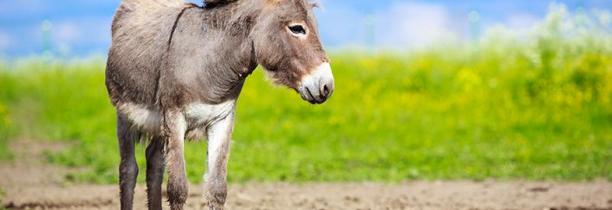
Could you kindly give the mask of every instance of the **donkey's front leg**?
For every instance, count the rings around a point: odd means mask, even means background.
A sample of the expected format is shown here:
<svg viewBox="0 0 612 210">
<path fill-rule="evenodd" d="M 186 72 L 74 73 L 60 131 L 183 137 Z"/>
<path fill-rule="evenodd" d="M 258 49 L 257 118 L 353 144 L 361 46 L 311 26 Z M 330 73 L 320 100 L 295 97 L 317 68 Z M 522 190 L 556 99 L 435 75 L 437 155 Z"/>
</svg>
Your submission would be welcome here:
<svg viewBox="0 0 612 210">
<path fill-rule="evenodd" d="M 208 129 L 208 156 L 207 160 L 208 164 L 208 170 L 204 178 L 205 181 L 204 186 L 204 198 L 206 202 L 211 210 L 221 210 L 224 206 L 227 193 L 227 164 L 229 153 L 231 138 L 231 134 L 233 129 L 234 117 L 234 113 L 232 112 L 225 118 L 211 125 Z"/>
<path fill-rule="evenodd" d="M 168 181 L 167 190 L 169 203 L 172 210 L 182 210 L 188 195 L 188 184 L 186 176 L 186 172 L 184 156 L 184 135 L 187 127 L 185 117 L 178 112 L 169 112 L 164 114 L 164 124 L 162 129 L 162 135 L 167 143 L 166 148 L 166 165 L 168 169 Z"/>
</svg>

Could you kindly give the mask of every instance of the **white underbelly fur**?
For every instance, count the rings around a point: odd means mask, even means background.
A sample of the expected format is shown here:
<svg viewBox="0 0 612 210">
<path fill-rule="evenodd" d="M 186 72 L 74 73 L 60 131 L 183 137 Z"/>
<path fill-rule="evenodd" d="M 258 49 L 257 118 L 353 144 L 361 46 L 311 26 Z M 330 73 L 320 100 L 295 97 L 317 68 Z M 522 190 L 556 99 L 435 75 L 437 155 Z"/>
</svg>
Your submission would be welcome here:
<svg viewBox="0 0 612 210">
<path fill-rule="evenodd" d="M 235 103 L 235 99 L 218 104 L 192 103 L 182 108 L 182 114 L 188 124 L 187 128 L 195 128 L 206 127 L 213 123 L 226 117 L 234 111 Z M 133 125 L 144 131 L 152 133 L 157 133 L 161 126 L 162 114 L 157 110 L 147 109 L 145 106 L 131 103 L 127 103 L 118 106 L 118 111 L 126 115 Z"/>
<path fill-rule="evenodd" d="M 183 113 L 186 119 L 189 124 L 188 127 L 199 126 L 207 126 L 213 123 L 226 117 L 234 111 L 235 104 L 235 100 L 231 100 L 218 104 L 213 105 L 202 103 L 194 103 L 190 104 L 183 109 Z"/>
</svg>

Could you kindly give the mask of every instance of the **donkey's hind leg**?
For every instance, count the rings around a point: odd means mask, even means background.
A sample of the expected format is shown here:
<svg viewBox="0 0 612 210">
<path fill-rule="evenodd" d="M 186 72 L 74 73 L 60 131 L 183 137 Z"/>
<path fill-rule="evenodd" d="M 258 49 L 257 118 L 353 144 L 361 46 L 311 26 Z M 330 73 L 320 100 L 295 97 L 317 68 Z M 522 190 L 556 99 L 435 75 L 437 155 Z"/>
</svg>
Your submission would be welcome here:
<svg viewBox="0 0 612 210">
<path fill-rule="evenodd" d="M 140 136 L 138 131 L 132 128 L 131 124 L 125 115 L 118 114 L 117 121 L 117 134 L 121 159 L 119 171 L 120 187 L 120 201 L 122 210 L 131 210 L 133 207 L 134 190 L 138 173 L 138 168 L 134 152 L 135 141 L 137 141 Z"/>
<path fill-rule="evenodd" d="M 165 152 L 165 161 L 168 168 L 168 181 L 167 185 L 168 201 L 169 201 L 171 210 L 182 210 L 188 195 L 188 184 L 186 176 L 186 172 L 184 154 L 184 137 L 186 130 L 186 122 L 184 117 L 179 112 L 166 112 L 164 118 L 165 118 L 162 133 L 162 137 L 166 145 Z"/>
<path fill-rule="evenodd" d="M 148 206 L 149 210 L 162 210 L 162 191 L 161 186 L 163 181 L 164 167 L 164 156 L 163 152 L 164 144 L 163 139 L 159 137 L 153 137 L 146 150 L 146 155 L 147 165 L 146 174 L 147 190 Z"/>
</svg>

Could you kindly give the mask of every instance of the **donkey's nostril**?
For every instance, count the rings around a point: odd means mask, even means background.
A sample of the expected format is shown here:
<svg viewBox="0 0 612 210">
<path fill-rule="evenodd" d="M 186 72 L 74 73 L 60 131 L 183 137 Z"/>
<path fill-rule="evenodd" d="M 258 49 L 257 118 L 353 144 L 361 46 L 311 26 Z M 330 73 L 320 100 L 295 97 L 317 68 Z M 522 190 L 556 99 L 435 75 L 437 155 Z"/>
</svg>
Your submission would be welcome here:
<svg viewBox="0 0 612 210">
<path fill-rule="evenodd" d="M 329 95 L 329 89 L 327 85 L 324 85 L 322 89 L 322 94 L 325 98 L 326 97 Z"/>
</svg>

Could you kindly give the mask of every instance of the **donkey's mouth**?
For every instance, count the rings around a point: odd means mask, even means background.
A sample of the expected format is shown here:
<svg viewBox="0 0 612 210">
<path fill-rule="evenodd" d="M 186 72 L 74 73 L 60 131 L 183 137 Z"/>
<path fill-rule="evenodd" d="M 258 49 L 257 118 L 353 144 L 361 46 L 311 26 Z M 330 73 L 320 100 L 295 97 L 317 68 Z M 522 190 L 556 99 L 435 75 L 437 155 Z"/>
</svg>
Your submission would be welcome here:
<svg viewBox="0 0 612 210">
<path fill-rule="evenodd" d="M 329 97 L 325 96 L 321 96 L 324 94 L 313 94 L 313 90 L 312 92 L 309 88 L 304 88 L 304 90 L 300 91 L 299 91 L 302 98 L 303 99 L 311 103 L 312 104 L 320 104 L 324 103 L 327 99 Z"/>
<path fill-rule="evenodd" d="M 311 72 L 309 75 L 307 75 L 302 79 L 301 84 L 297 89 L 303 99 L 313 104 L 321 104 L 325 102 L 329 98 L 330 98 L 334 90 L 334 80 L 330 65 L 327 62 L 322 64 Z"/>
</svg>

